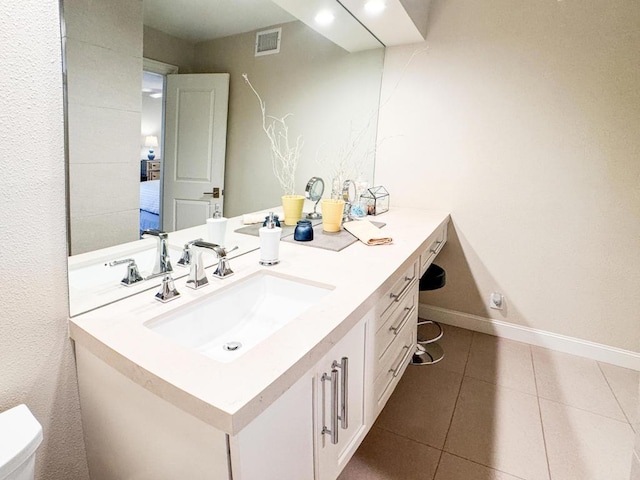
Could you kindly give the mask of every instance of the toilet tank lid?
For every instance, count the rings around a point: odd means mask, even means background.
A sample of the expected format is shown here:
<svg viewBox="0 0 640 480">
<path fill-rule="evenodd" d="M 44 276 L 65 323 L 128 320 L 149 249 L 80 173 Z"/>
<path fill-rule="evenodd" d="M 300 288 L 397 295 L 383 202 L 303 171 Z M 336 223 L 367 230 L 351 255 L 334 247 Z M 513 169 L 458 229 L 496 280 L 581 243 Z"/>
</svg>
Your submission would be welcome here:
<svg viewBox="0 0 640 480">
<path fill-rule="evenodd" d="M 26 405 L 22 404 L 0 413 L 0 480 L 4 479 L 18 467 L 21 465 L 33 455 L 43 439 L 42 427 L 29 410 Z"/>
</svg>

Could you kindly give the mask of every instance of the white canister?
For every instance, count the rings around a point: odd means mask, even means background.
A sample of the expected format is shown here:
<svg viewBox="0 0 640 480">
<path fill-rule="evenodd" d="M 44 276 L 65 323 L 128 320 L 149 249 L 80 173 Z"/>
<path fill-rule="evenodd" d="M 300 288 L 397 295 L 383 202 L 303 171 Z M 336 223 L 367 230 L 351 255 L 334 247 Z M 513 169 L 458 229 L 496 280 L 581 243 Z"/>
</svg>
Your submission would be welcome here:
<svg viewBox="0 0 640 480">
<path fill-rule="evenodd" d="M 216 245 L 225 246 L 225 239 L 227 223 L 227 219 L 222 216 L 219 204 L 216 204 L 212 218 L 207 218 L 207 229 L 208 241 Z"/>
</svg>

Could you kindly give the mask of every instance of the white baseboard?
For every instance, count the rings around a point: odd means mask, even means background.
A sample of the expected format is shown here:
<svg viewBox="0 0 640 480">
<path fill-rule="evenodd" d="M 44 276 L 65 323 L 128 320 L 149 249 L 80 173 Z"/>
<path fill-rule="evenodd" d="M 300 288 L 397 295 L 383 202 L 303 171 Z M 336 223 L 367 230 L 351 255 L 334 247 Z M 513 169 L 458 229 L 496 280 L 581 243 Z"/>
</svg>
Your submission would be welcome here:
<svg viewBox="0 0 640 480">
<path fill-rule="evenodd" d="M 419 304 L 419 318 L 429 319 L 442 323 L 534 345 L 543 347 L 608 363 L 635 370 L 640 371 L 640 353 L 617 348 L 589 341 L 501 321 L 482 317 L 465 313 L 424 304 Z"/>
</svg>

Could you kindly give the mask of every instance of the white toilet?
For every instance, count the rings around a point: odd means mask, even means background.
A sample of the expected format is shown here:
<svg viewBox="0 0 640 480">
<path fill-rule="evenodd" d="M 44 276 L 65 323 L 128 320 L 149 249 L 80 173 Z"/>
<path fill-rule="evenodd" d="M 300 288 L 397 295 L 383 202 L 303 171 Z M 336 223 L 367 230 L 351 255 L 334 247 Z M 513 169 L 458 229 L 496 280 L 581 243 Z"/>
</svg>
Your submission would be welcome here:
<svg viewBox="0 0 640 480">
<path fill-rule="evenodd" d="M 0 480 L 33 480 L 35 469 L 35 453 L 43 438 L 42 427 L 29 410 L 26 405 L 19 405 L 11 409 L 0 413 Z"/>
</svg>

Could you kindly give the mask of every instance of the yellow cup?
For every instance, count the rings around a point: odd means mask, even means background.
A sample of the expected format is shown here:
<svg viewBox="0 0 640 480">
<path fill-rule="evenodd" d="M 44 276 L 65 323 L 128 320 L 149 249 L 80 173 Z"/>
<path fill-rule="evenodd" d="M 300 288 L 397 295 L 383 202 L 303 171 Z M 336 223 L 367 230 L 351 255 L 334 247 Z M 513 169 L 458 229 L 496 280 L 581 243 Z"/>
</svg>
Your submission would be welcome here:
<svg viewBox="0 0 640 480">
<path fill-rule="evenodd" d="M 282 201 L 284 216 L 284 221 L 285 225 L 295 226 L 302 216 L 302 212 L 304 204 L 304 197 L 301 195 L 282 195 Z"/>
<path fill-rule="evenodd" d="M 328 199 L 323 199 L 321 204 L 323 231 L 328 232 L 336 232 L 340 231 L 341 227 L 345 203 L 344 200 Z"/>
</svg>

